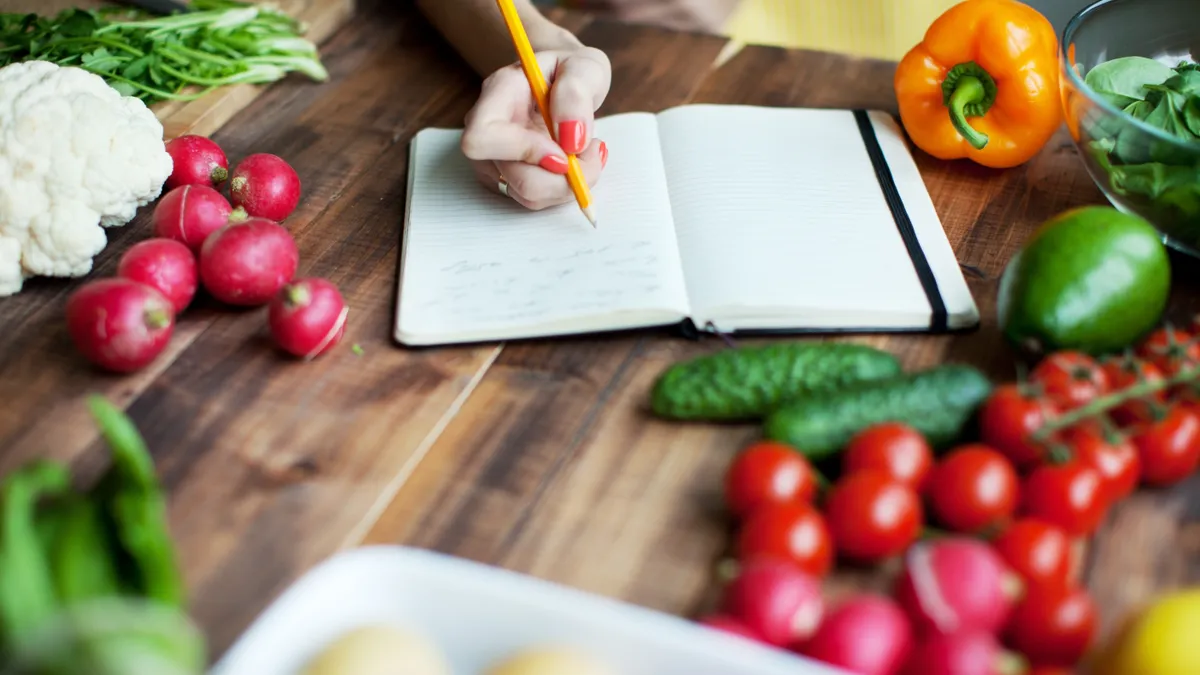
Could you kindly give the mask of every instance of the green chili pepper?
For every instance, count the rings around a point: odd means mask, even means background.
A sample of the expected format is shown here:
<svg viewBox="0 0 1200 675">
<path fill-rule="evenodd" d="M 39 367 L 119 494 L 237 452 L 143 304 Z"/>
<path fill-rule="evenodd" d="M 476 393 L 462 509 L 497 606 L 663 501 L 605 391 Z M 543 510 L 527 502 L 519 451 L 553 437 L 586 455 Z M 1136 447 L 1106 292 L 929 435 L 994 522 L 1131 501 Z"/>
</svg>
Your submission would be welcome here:
<svg viewBox="0 0 1200 675">
<path fill-rule="evenodd" d="M 70 476 L 66 467 L 47 461 L 35 461 L 8 475 L 0 486 L 0 572 L 0 644 L 11 644 L 22 639 L 57 612 L 58 608 L 52 576 L 35 523 L 36 508 L 41 499 L 67 493 L 70 488 Z"/>
<path fill-rule="evenodd" d="M 99 395 L 89 398 L 90 409 L 113 453 L 113 465 L 93 491 L 94 498 L 105 507 L 128 564 L 130 575 L 128 581 L 136 593 L 175 607 L 182 607 L 185 602 L 185 591 L 174 548 L 167 526 L 166 503 L 156 476 L 152 459 L 138 430 L 124 413 Z"/>
</svg>

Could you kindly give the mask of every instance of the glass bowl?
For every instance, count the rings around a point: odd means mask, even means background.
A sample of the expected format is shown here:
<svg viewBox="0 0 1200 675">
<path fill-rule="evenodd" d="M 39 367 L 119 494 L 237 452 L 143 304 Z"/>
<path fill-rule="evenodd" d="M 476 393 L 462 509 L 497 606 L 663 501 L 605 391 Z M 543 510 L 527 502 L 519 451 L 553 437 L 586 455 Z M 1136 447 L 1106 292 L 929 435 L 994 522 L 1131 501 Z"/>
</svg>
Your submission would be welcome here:
<svg viewBox="0 0 1200 675">
<path fill-rule="evenodd" d="M 1099 0 L 1077 14 L 1065 28 L 1061 44 L 1061 88 L 1066 124 L 1091 176 L 1115 208 L 1142 216 L 1163 233 L 1166 244 L 1200 258 L 1200 138 L 1200 71 L 1183 74 L 1179 80 L 1163 80 L 1179 63 L 1200 61 L 1200 4 L 1193 0 Z M 1158 63 L 1126 60 L 1118 63 L 1108 63 L 1123 57 L 1143 57 Z M 1151 91 L 1141 86 L 1148 81 L 1157 86 Z M 1194 100 L 1185 94 L 1194 87 Z"/>
</svg>

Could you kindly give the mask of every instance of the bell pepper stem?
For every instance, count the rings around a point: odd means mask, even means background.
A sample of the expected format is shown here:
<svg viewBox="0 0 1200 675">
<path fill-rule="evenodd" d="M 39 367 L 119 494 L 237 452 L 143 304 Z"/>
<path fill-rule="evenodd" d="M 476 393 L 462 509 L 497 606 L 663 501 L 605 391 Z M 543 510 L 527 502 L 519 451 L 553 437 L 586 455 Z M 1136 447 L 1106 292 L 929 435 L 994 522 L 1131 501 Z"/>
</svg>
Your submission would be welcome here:
<svg viewBox="0 0 1200 675">
<path fill-rule="evenodd" d="M 987 135 L 973 128 L 967 120 L 971 117 L 980 117 L 986 114 L 995 101 L 997 90 L 996 82 L 986 70 L 974 62 L 966 62 L 957 65 L 950 69 L 942 83 L 943 95 L 943 103 L 947 107 L 951 122 L 958 133 L 976 150 L 981 150 L 987 146 L 989 139 Z"/>
<path fill-rule="evenodd" d="M 950 100 L 949 111 L 951 121 L 955 128 L 971 146 L 978 150 L 984 149 L 989 141 L 988 135 L 976 130 L 968 123 L 965 110 L 966 105 L 980 101 L 984 91 L 983 85 L 977 78 L 968 76 L 960 79 Z"/>
</svg>

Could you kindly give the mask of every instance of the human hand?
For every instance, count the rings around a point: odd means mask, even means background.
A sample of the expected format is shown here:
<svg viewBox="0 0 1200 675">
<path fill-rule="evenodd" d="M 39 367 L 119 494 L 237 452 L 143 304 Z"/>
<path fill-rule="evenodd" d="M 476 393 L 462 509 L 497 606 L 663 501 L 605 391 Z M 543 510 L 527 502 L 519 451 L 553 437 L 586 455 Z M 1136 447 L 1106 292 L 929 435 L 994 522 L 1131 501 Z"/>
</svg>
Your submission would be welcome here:
<svg viewBox="0 0 1200 675">
<path fill-rule="evenodd" d="M 611 80 L 611 68 L 605 53 L 593 48 L 582 47 L 578 49 L 539 52 L 536 56 L 550 87 L 550 109 L 555 128 L 553 137 L 548 131 L 523 71 L 518 63 L 499 69 L 484 81 L 480 98 L 466 116 L 461 149 L 472 162 L 476 175 L 483 185 L 494 192 L 501 192 L 501 180 L 507 185 L 507 195 L 529 209 L 538 210 L 572 201 L 574 197 L 565 178 L 568 168 L 566 154 L 576 154 L 588 186 L 595 185 L 607 160 L 607 149 L 604 142 L 594 137 L 594 114 L 608 94 Z"/>
</svg>

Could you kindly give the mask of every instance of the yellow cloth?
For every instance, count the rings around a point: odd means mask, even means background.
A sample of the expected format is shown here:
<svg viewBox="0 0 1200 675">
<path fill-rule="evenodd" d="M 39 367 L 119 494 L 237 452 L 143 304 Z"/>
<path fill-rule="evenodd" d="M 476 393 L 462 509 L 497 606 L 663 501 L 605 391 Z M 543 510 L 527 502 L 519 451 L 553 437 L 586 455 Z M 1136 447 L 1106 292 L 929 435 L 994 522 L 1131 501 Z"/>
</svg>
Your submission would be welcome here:
<svg viewBox="0 0 1200 675">
<path fill-rule="evenodd" d="M 743 0 L 725 28 L 726 35 L 740 42 L 784 47 L 813 49 L 870 57 L 898 60 L 922 39 L 927 28 L 936 18 L 960 0 Z"/>
</svg>

